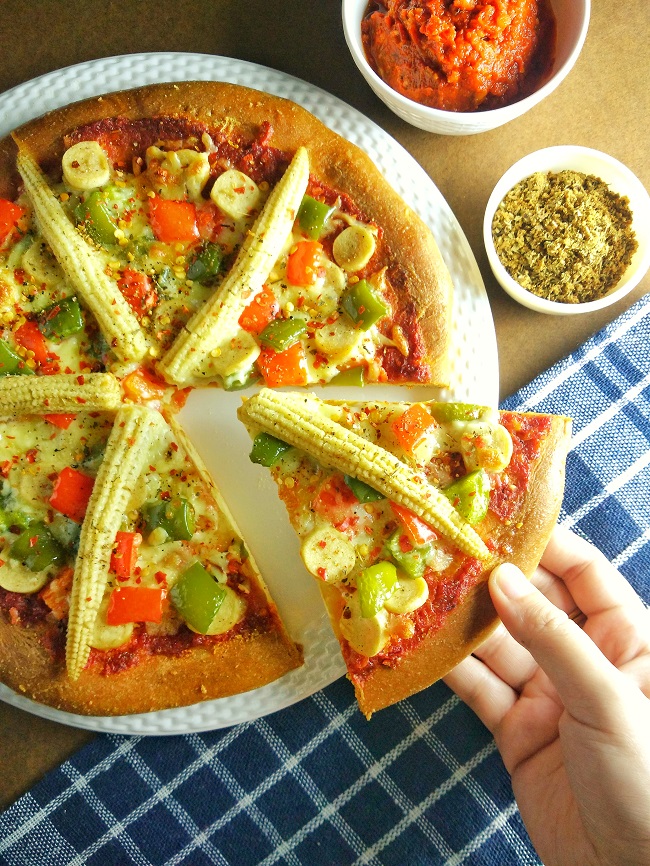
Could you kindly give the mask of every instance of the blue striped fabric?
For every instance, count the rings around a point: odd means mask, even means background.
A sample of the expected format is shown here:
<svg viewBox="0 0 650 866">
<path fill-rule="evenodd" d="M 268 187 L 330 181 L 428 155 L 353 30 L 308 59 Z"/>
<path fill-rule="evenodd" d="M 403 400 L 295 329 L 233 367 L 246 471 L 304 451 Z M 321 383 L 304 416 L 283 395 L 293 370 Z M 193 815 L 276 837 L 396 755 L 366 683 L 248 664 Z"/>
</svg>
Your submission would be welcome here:
<svg viewBox="0 0 650 866">
<path fill-rule="evenodd" d="M 361 863 L 370 866 L 504 866 L 539 863 L 523 828 L 506 774 L 489 733 L 442 683 L 365 721 L 355 707 L 350 686 L 343 679 L 301 703 L 260 720 L 217 732 L 160 738 L 102 735 L 58 768 L 0 816 L 0 863 L 7 864 L 124 866 L 128 864 L 221 864 L 225 866 L 344 866 Z M 648 602 L 650 591 L 650 300 L 644 299 L 573 354 L 506 401 L 505 407 L 570 414 L 574 419 L 575 441 L 569 457 L 566 496 L 561 520 L 599 545 Z"/>
</svg>

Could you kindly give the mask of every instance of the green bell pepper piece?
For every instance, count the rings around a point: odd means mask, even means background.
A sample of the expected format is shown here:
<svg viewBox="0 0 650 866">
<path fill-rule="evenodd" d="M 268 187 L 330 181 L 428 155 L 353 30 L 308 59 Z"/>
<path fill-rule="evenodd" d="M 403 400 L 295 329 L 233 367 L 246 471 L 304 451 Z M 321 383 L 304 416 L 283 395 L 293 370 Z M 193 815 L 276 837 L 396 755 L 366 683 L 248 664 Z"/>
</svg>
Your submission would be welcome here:
<svg viewBox="0 0 650 866">
<path fill-rule="evenodd" d="M 422 578 L 426 567 L 426 559 L 431 550 L 431 543 L 420 546 L 413 546 L 405 535 L 402 529 L 397 529 L 387 540 L 385 546 L 387 551 L 398 567 L 411 578 Z M 407 545 L 402 543 L 403 538 L 407 539 Z"/>
<path fill-rule="evenodd" d="M 346 289 L 341 298 L 341 305 L 344 313 L 357 325 L 363 330 L 367 330 L 388 313 L 388 308 L 379 295 L 367 280 L 361 280 L 357 283 L 353 284 Z"/>
<path fill-rule="evenodd" d="M 114 245 L 116 241 L 115 232 L 117 227 L 111 204 L 111 199 L 107 190 L 93 190 L 84 201 L 80 201 L 74 210 L 74 215 L 78 225 L 82 225 L 90 237 L 97 243 L 104 246 Z"/>
<path fill-rule="evenodd" d="M 261 432 L 255 437 L 249 457 L 250 461 L 266 467 L 271 467 L 286 452 L 293 446 L 265 432 Z"/>
<path fill-rule="evenodd" d="M 44 570 L 50 566 L 61 561 L 64 556 L 63 548 L 52 536 L 45 524 L 41 522 L 34 522 L 24 529 L 10 547 L 10 557 L 18 560 L 30 570 L 36 572 Z"/>
<path fill-rule="evenodd" d="M 151 533 L 155 529 L 160 527 L 166 531 L 169 540 L 188 540 L 192 538 L 195 530 L 195 513 L 191 504 L 184 497 L 174 497 L 168 501 L 160 499 L 144 504 L 142 511 L 147 533 Z"/>
<path fill-rule="evenodd" d="M 306 322 L 301 318 L 294 319 L 277 319 L 269 323 L 264 329 L 259 336 L 260 342 L 272 348 L 277 352 L 282 352 L 289 348 L 297 342 L 302 334 L 306 332 Z"/>
<path fill-rule="evenodd" d="M 84 323 L 80 306 L 77 298 L 70 296 L 63 299 L 47 308 L 39 318 L 39 328 L 46 337 L 61 341 L 83 329 Z"/>
<path fill-rule="evenodd" d="M 365 383 L 364 367 L 360 366 L 352 367 L 342 371 L 335 376 L 327 383 L 328 385 L 343 386 L 352 386 L 363 387 Z"/>
<path fill-rule="evenodd" d="M 349 475 L 345 475 L 344 478 L 346 484 L 352 491 L 360 503 L 367 503 L 381 500 L 387 498 L 381 493 L 367 484 Z"/>
<path fill-rule="evenodd" d="M 447 423 L 453 421 L 465 421 L 478 420 L 483 413 L 487 411 L 486 407 L 481 406 L 474 404 L 455 402 L 457 403 L 440 403 L 430 404 L 430 411 L 434 418 L 440 423 Z"/>
<path fill-rule="evenodd" d="M 29 375 L 33 375 L 34 371 L 27 366 L 23 358 L 14 352 L 4 340 L 0 339 L 0 375 L 11 375 L 16 374 Z"/>
<path fill-rule="evenodd" d="M 223 253 L 221 248 L 218 244 L 210 242 L 206 242 L 192 259 L 187 270 L 187 278 L 194 281 L 202 282 L 217 276 L 222 267 L 223 257 Z"/>
<path fill-rule="evenodd" d="M 173 603 L 179 613 L 191 628 L 202 634 L 206 634 L 210 626 L 221 606 L 226 595 L 225 591 L 198 560 L 183 573 L 170 590 L 170 595 Z"/>
<path fill-rule="evenodd" d="M 489 507 L 490 493 L 490 481 L 486 472 L 480 468 L 471 472 L 449 485 L 441 491 L 449 500 L 463 518 L 472 525 L 481 521 L 485 516 Z"/>
<path fill-rule="evenodd" d="M 305 194 L 297 214 L 300 227 L 311 239 L 316 240 L 322 234 L 326 220 L 330 216 L 334 209 L 334 207 L 315 199 Z"/>
<path fill-rule="evenodd" d="M 357 590 L 359 594 L 360 611 L 363 617 L 369 618 L 378 613 L 397 588 L 397 572 L 394 564 L 386 561 L 380 561 L 364 569 L 357 578 Z"/>
<path fill-rule="evenodd" d="M 260 378 L 260 374 L 254 364 L 249 370 L 222 377 L 222 386 L 225 391 L 237 391 L 248 387 L 255 383 Z"/>
</svg>

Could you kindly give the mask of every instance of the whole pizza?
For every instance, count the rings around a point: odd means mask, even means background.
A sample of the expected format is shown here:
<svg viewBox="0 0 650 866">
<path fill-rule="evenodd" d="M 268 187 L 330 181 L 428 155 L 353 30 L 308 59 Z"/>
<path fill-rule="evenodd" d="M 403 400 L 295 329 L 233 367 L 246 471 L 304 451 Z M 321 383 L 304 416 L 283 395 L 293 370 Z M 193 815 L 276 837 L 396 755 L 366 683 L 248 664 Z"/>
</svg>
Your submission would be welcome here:
<svg viewBox="0 0 650 866">
<path fill-rule="evenodd" d="M 192 388 L 256 389 L 240 415 L 254 435 L 254 460 L 273 468 L 308 569 L 319 581 L 362 709 L 368 714 L 433 682 L 474 647 L 495 621 L 484 583 L 490 567 L 508 557 L 532 572 L 558 514 L 568 433 L 567 419 L 519 416 L 500 419 L 485 408 L 445 404 L 330 405 L 304 390 L 326 385 L 449 385 L 453 286 L 430 230 L 387 183 L 368 156 L 293 102 L 238 86 L 211 81 L 148 86 L 75 103 L 30 122 L 0 144 L 0 391 L 3 397 L 0 448 L 0 679 L 20 693 L 61 709 L 96 715 L 144 712 L 235 694 L 268 683 L 302 663 L 301 650 L 287 633 L 260 573 L 224 501 L 175 416 Z"/>
</svg>

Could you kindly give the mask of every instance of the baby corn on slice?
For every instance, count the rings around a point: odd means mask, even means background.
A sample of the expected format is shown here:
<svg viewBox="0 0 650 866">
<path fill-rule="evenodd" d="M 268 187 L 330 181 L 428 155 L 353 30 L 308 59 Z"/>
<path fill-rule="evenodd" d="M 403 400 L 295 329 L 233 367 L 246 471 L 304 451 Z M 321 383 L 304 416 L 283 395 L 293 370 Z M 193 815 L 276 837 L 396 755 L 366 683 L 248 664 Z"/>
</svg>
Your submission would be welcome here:
<svg viewBox="0 0 650 866">
<path fill-rule="evenodd" d="M 60 374 L 41 376 L 8 376 L 0 377 L 0 418 L 32 414 L 68 413 L 79 411 L 104 411 L 117 410 L 121 404 L 121 388 L 118 379 L 110 373 L 92 373 L 79 376 Z"/>
<path fill-rule="evenodd" d="M 491 555 L 483 541 L 473 528 L 463 520 L 448 499 L 420 473 L 414 470 L 389 452 L 337 423 L 320 411 L 321 403 L 314 395 L 298 395 L 262 389 L 259 393 L 247 400 L 239 409 L 238 416 L 245 424 L 264 431 L 312 455 L 323 465 L 335 468 L 362 481 L 378 490 L 393 501 L 408 508 L 450 540 L 465 553 L 480 559 L 488 559 Z"/>
<path fill-rule="evenodd" d="M 94 625 L 107 583 L 112 548 L 133 488 L 147 463 L 152 446 L 166 426 L 164 419 L 157 411 L 138 405 L 123 406 L 118 412 L 107 443 L 105 455 L 97 475 L 82 527 L 71 594 L 66 649 L 66 665 L 70 679 L 77 679 L 88 660 Z"/>
<path fill-rule="evenodd" d="M 36 162 L 26 151 L 19 149 L 17 166 L 22 177 L 42 234 L 62 268 L 69 282 L 80 295 L 95 317 L 107 341 L 121 360 L 141 360 L 149 348 L 149 343 L 134 313 L 115 283 L 105 273 L 105 264 L 95 250 L 88 244 L 71 223 Z"/>
<path fill-rule="evenodd" d="M 255 294 L 262 288 L 287 239 L 306 189 L 309 176 L 309 163 L 307 150 L 301 146 L 297 151 L 285 174 L 274 188 L 241 248 L 233 267 L 217 291 L 192 317 L 159 364 L 157 369 L 169 382 L 182 386 L 210 381 L 237 366 L 238 352 L 245 358 L 250 353 L 249 334 L 243 333 L 247 341 L 237 347 L 238 319 Z"/>
</svg>

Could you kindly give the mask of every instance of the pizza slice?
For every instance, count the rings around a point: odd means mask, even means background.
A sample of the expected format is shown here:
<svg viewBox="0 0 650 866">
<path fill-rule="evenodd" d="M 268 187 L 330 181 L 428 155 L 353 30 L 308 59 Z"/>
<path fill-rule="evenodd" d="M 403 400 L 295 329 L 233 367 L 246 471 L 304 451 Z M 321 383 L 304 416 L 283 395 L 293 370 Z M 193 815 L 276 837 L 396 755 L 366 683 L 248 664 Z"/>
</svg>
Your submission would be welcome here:
<svg viewBox="0 0 650 866">
<path fill-rule="evenodd" d="M 301 664 L 301 652 L 290 640 L 247 547 L 202 462 L 176 421 L 147 406 L 123 403 L 119 383 L 109 374 L 94 374 L 82 387 L 70 376 L 0 378 L 0 388 L 11 416 L 3 420 L 0 442 L 0 518 L 2 525 L 0 572 L 0 679 L 13 689 L 37 701 L 75 713 L 105 715 L 147 712 L 235 694 L 262 686 Z M 43 405 L 54 411 L 42 415 Z"/>
<path fill-rule="evenodd" d="M 213 82 L 187 82 L 146 87 L 73 104 L 29 123 L 0 145 L 0 227 L 6 214 L 5 231 L 0 230 L 0 273 L 32 321 L 43 312 L 44 300 L 28 300 L 45 276 L 44 260 L 52 269 L 44 283 L 56 282 L 54 303 L 70 297 L 93 315 L 115 371 L 138 363 L 178 387 L 215 383 L 235 389 L 259 380 L 269 386 L 319 384 L 343 375 L 343 380 L 448 385 L 452 282 L 429 229 L 401 199 L 361 150 L 338 136 L 308 112 L 289 101 L 238 86 Z"/>
<path fill-rule="evenodd" d="M 367 716 L 430 685 L 445 674 L 485 639 L 497 622 L 486 584 L 490 571 L 499 561 L 513 561 L 529 576 L 536 567 L 557 518 L 563 493 L 564 467 L 570 436 L 570 420 L 559 416 L 505 412 L 470 404 L 425 402 L 413 403 L 323 401 L 311 394 L 283 393 L 264 389 L 244 402 L 238 414 L 254 439 L 250 459 L 270 469 L 299 540 L 304 566 L 318 581 L 361 709 Z"/>
</svg>

